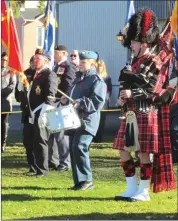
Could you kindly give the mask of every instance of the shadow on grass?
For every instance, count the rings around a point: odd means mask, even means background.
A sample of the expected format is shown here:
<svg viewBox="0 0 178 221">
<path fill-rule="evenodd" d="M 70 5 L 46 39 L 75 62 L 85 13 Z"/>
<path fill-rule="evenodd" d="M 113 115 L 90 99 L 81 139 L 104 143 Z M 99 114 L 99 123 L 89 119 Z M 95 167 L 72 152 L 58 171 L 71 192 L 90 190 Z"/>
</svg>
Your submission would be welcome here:
<svg viewBox="0 0 178 221">
<path fill-rule="evenodd" d="M 30 220 L 147 220 L 145 219 L 150 220 L 177 220 L 178 216 L 176 213 L 169 213 L 165 214 L 159 213 L 131 213 L 127 214 L 125 213 L 121 213 L 117 212 L 119 213 L 109 214 L 97 213 L 93 213 L 77 215 L 66 215 L 54 216 L 50 216 L 32 217 L 27 219 Z"/>
<path fill-rule="evenodd" d="M 96 160 L 100 159 L 111 160 L 116 160 L 116 161 L 120 160 L 120 157 L 116 156 L 114 157 L 110 156 L 112 157 L 106 156 L 90 156 L 90 159 L 95 159 Z"/>
<path fill-rule="evenodd" d="M 67 188 L 62 188 L 54 187 L 50 187 L 44 188 L 46 187 L 32 186 L 14 186 L 16 187 L 12 186 L 4 187 L 2 185 L 1 189 L 4 190 L 10 190 L 8 189 L 17 190 L 67 190 Z"/>
<path fill-rule="evenodd" d="M 87 201 L 85 200 L 92 201 L 94 200 L 99 201 L 113 201 L 114 199 L 114 197 L 107 198 L 91 197 L 53 197 L 55 198 L 49 197 L 36 197 L 26 194 L 2 194 L 1 199 L 3 201 L 24 201 L 41 200 L 45 200 L 62 201 L 60 200 L 69 201 Z"/>
<path fill-rule="evenodd" d="M 92 149 L 101 149 L 108 148 L 112 149 L 112 143 L 92 143 L 91 146 Z"/>
<path fill-rule="evenodd" d="M 5 169 L 10 168 L 8 169 L 13 168 L 11 169 L 18 168 L 27 167 L 27 165 L 26 156 L 3 156 L 1 160 L 2 160 L 1 163 L 1 168 L 7 168 Z"/>
<path fill-rule="evenodd" d="M 118 159 L 118 162 L 116 161 L 111 161 L 99 160 L 95 161 L 97 160 L 91 160 L 92 169 L 93 168 L 111 168 L 120 167 L 120 163 Z"/>
<path fill-rule="evenodd" d="M 23 147 L 23 136 L 21 131 L 16 131 L 14 132 L 10 131 L 8 135 L 7 144 L 8 147 L 18 146 L 19 147 Z"/>
</svg>

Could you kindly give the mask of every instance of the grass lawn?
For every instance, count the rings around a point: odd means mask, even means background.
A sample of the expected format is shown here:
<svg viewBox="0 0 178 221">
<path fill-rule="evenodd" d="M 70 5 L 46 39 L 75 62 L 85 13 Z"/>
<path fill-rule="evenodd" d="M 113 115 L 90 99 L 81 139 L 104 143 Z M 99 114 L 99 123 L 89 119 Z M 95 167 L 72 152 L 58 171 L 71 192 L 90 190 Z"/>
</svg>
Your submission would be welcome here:
<svg viewBox="0 0 178 221">
<path fill-rule="evenodd" d="M 170 220 L 177 219 L 177 191 L 173 191 L 154 194 L 150 193 L 152 200 L 149 202 L 142 203 L 134 202 L 116 202 L 113 200 L 114 196 L 124 191 L 126 187 L 122 169 L 119 162 L 119 155 L 117 150 L 111 149 L 112 143 L 105 143 L 98 145 L 92 143 L 91 154 L 91 163 L 93 171 L 94 183 L 96 187 L 94 190 L 80 191 L 75 191 L 67 190 L 67 188 L 72 186 L 73 182 L 71 176 L 71 171 L 63 172 L 50 171 L 49 176 L 37 178 L 33 176 L 24 175 L 23 173 L 27 171 L 27 166 L 25 152 L 19 135 L 13 134 L 10 137 L 6 151 L 2 157 L 2 220 L 19 220 L 23 219 L 30 220 L 81 220 L 121 220 L 157 219 Z M 175 170 L 177 173 L 177 165 L 175 165 Z"/>
</svg>

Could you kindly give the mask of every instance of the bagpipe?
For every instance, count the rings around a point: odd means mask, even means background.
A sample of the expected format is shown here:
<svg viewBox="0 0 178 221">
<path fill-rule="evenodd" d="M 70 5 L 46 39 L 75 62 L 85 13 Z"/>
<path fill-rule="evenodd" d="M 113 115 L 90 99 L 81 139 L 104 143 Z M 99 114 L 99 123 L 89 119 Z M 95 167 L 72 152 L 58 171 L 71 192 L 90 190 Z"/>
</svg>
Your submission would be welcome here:
<svg viewBox="0 0 178 221">
<path fill-rule="evenodd" d="M 142 100 L 146 99 L 152 103 L 153 99 L 155 104 L 160 104 L 159 97 L 164 94 L 162 89 L 168 89 L 168 93 L 172 96 L 175 91 L 175 89 L 171 87 L 168 87 L 169 83 L 168 78 L 170 76 L 166 76 L 166 79 L 163 79 L 164 84 L 160 90 L 155 91 L 155 86 L 157 82 L 158 76 L 162 68 L 165 68 L 165 72 L 169 66 L 171 62 L 173 56 L 173 52 L 171 44 L 172 37 L 172 33 L 169 27 L 169 21 L 161 35 L 158 44 L 154 45 L 150 50 L 149 54 L 147 55 L 145 59 L 137 70 L 135 74 L 133 74 L 131 66 L 134 61 L 133 54 L 131 57 L 130 63 L 125 66 L 120 72 L 119 80 L 120 86 L 120 91 L 122 90 L 131 89 L 133 94 L 133 99 L 138 100 Z M 166 103 L 170 101 L 171 99 L 166 98 Z M 146 113 L 146 107 L 145 110 Z"/>
</svg>

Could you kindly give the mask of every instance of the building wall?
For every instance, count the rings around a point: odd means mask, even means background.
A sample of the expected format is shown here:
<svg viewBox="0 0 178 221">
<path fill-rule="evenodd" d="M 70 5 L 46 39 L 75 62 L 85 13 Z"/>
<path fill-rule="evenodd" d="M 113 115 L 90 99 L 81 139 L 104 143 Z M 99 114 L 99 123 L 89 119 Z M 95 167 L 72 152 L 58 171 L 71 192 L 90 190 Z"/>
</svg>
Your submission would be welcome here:
<svg viewBox="0 0 178 221">
<path fill-rule="evenodd" d="M 32 22 L 27 22 L 24 26 L 24 35 L 23 52 L 23 61 L 24 69 L 28 68 L 29 66 L 29 61 L 31 57 L 32 56 L 33 56 L 35 51 L 37 47 L 37 28 L 38 26 L 41 27 L 43 26 L 42 20 L 36 20 Z"/>
<path fill-rule="evenodd" d="M 96 51 L 100 54 L 100 59 L 104 59 L 108 72 L 112 79 L 112 84 L 117 86 L 113 86 L 113 91 L 111 101 L 111 106 L 115 105 L 118 94 L 118 80 L 119 72 L 124 66 L 127 60 L 127 50 L 116 40 L 116 36 L 120 30 L 122 30 L 124 26 L 127 10 L 127 1 L 72 1 L 65 3 L 57 4 L 57 18 L 59 27 L 56 32 L 56 44 L 63 44 L 68 47 L 69 53 L 74 48 L 79 50 L 86 49 Z"/>
<path fill-rule="evenodd" d="M 169 17 L 170 15 L 168 4 L 168 0 L 161 0 L 163 1 L 159 0 L 158 1 L 154 0 L 156 1 L 150 0 L 135 0 L 134 3 L 135 9 L 137 10 L 141 8 L 148 8 L 152 9 L 155 13 L 157 15 L 158 19 L 165 19 Z"/>
<path fill-rule="evenodd" d="M 38 1 L 34 0 L 33 1 L 27 0 L 25 2 L 25 8 L 37 8 L 38 4 Z"/>
<path fill-rule="evenodd" d="M 17 19 L 16 17 L 15 22 L 17 32 L 20 45 L 22 55 L 23 57 L 23 25 L 25 21 L 24 20 L 21 16 L 20 18 Z"/>
</svg>

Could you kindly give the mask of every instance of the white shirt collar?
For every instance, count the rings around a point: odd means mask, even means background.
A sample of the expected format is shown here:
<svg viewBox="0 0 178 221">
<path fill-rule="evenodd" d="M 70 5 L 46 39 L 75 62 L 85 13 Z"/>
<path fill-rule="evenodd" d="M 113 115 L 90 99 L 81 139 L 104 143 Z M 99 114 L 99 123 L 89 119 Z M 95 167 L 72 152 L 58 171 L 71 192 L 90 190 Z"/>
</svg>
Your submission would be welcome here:
<svg viewBox="0 0 178 221">
<path fill-rule="evenodd" d="M 36 70 L 36 74 L 37 72 L 39 74 L 42 70 L 47 68 L 46 64 L 42 69 L 38 70 Z"/>
</svg>

